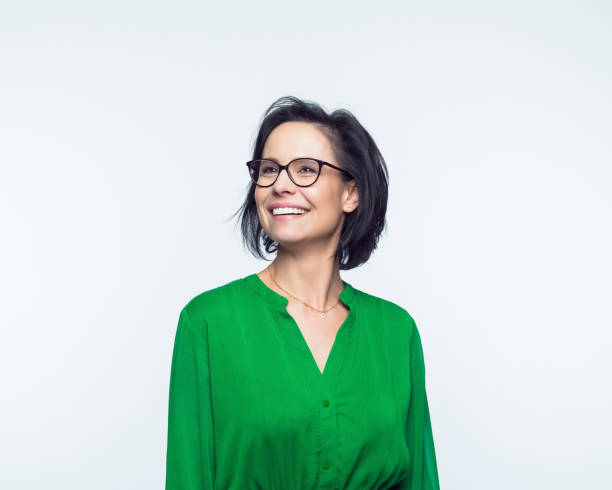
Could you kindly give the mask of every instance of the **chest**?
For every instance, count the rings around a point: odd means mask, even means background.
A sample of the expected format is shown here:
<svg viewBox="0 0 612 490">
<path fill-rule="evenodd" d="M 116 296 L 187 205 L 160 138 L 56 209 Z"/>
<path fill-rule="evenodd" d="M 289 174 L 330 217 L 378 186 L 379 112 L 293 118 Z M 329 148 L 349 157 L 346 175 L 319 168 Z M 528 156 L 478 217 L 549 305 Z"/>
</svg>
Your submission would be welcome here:
<svg viewBox="0 0 612 490">
<path fill-rule="evenodd" d="M 349 309 L 344 304 L 340 303 L 332 310 L 326 313 L 325 318 L 321 318 L 321 314 L 302 305 L 289 302 L 287 306 L 288 313 L 292 316 L 300 331 L 321 373 L 323 372 L 336 338 L 338 331 L 346 319 L 349 313 Z"/>
</svg>

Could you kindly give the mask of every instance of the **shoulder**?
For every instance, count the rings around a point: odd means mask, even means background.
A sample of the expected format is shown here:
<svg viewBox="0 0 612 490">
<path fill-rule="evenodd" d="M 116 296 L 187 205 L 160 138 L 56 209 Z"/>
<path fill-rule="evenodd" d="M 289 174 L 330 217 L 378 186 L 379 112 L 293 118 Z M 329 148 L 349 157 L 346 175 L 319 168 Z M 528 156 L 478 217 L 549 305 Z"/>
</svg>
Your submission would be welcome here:
<svg viewBox="0 0 612 490">
<path fill-rule="evenodd" d="M 354 288 L 355 292 L 359 299 L 362 308 L 367 311 L 376 318 L 389 325 L 393 328 L 412 335 L 416 328 L 416 324 L 412 316 L 405 308 L 394 302 L 387 299 L 370 294 L 356 288 Z"/>
<path fill-rule="evenodd" d="M 240 293 L 241 279 L 236 279 L 210 289 L 200 292 L 186 301 L 180 311 L 177 330 L 182 331 L 189 332 L 194 339 L 199 340 L 207 341 L 209 326 L 220 318 L 226 317 L 228 313 L 236 309 L 239 303 L 240 297 Z"/>
<path fill-rule="evenodd" d="M 413 317 L 407 309 L 392 301 L 361 291 L 357 291 L 361 304 L 364 305 L 364 310 L 369 312 L 368 316 L 369 321 L 377 331 L 383 332 L 383 336 L 389 344 L 389 348 L 400 357 L 404 356 L 407 349 L 415 355 L 410 357 L 416 359 L 422 358 L 422 354 L 421 337 L 416 323 Z"/>
<path fill-rule="evenodd" d="M 205 291 L 199 293 L 188 300 L 182 309 L 182 313 L 185 312 L 190 318 L 201 320 L 205 317 L 209 318 L 222 311 L 227 311 L 227 309 L 232 307 L 233 303 L 237 303 L 240 298 L 240 291 L 241 279 L 235 279 L 233 280 Z"/>
</svg>

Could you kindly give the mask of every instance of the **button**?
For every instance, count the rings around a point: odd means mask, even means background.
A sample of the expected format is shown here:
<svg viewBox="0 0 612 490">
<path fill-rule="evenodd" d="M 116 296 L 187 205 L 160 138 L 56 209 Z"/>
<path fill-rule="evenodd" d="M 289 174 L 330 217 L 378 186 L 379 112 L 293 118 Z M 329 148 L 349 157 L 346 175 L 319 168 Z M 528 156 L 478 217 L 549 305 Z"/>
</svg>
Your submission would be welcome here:
<svg viewBox="0 0 612 490">
<path fill-rule="evenodd" d="M 329 463 L 325 462 L 322 464 L 322 468 L 325 470 L 328 470 L 330 466 Z"/>
<path fill-rule="evenodd" d="M 331 403 L 327 400 L 323 400 L 322 403 L 322 404 L 324 407 L 328 407 L 330 404 Z"/>
</svg>

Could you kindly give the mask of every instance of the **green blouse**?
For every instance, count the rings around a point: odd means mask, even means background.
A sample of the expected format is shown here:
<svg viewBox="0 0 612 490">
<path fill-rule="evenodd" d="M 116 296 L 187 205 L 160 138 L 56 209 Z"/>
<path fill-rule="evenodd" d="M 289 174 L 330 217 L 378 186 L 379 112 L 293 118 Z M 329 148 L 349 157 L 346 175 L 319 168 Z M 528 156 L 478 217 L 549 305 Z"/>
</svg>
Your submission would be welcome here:
<svg viewBox="0 0 612 490">
<path fill-rule="evenodd" d="M 425 368 L 420 336 L 414 321 L 408 312 L 396 304 L 358 290 L 346 282 L 340 298 L 349 309 L 348 315 L 338 331 L 322 374 L 298 326 L 286 309 L 289 300 L 270 289 L 255 273 L 194 296 L 181 311 L 175 336 L 170 377 L 166 477 L 166 490 L 217 490 L 382 489 L 438 490 L 439 486 L 433 437 L 425 385 Z"/>
</svg>

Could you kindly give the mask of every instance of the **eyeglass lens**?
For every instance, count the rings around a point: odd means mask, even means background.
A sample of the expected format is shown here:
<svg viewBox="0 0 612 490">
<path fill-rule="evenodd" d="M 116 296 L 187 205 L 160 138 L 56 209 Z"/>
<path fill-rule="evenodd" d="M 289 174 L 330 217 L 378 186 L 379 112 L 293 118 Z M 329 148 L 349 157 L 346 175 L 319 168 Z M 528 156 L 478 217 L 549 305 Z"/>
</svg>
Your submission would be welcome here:
<svg viewBox="0 0 612 490">
<path fill-rule="evenodd" d="M 304 186 L 311 185 L 317 179 L 319 172 L 319 162 L 309 159 L 299 159 L 291 162 L 287 169 L 291 177 L 296 184 L 300 186 Z M 273 184 L 277 178 L 280 168 L 278 164 L 269 160 L 257 160 L 251 164 L 251 177 L 256 183 L 262 186 L 268 186 Z"/>
</svg>

